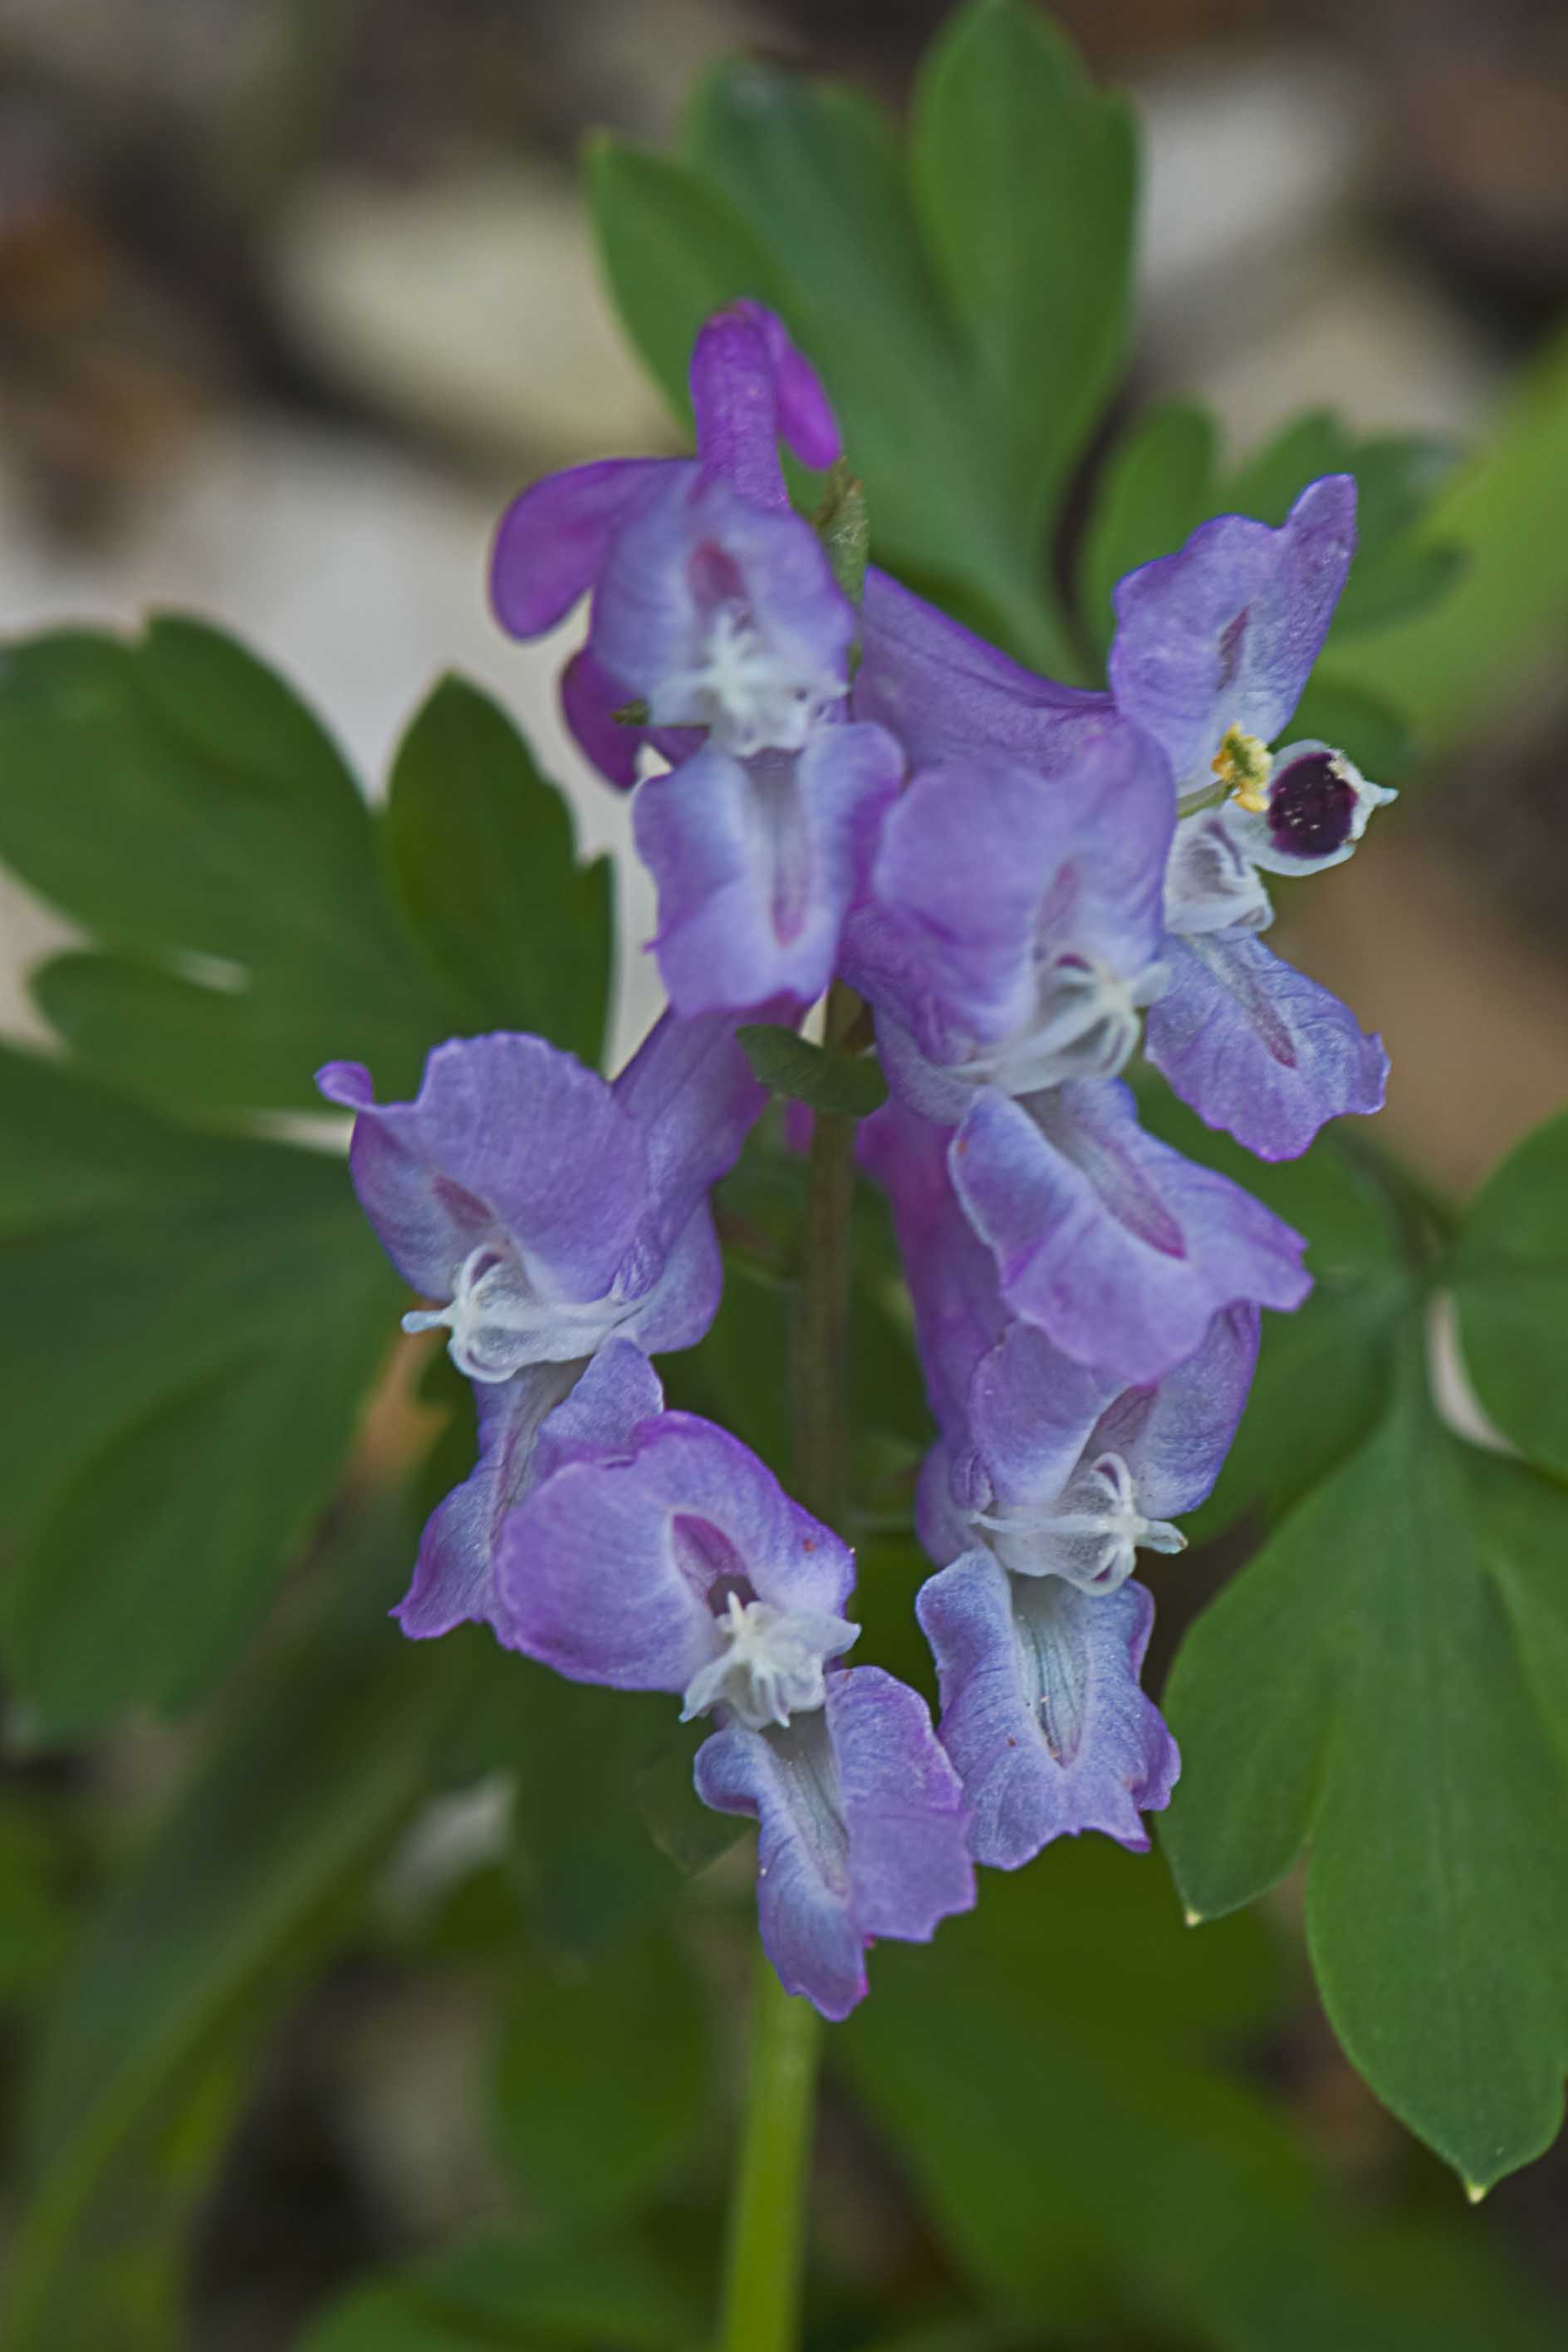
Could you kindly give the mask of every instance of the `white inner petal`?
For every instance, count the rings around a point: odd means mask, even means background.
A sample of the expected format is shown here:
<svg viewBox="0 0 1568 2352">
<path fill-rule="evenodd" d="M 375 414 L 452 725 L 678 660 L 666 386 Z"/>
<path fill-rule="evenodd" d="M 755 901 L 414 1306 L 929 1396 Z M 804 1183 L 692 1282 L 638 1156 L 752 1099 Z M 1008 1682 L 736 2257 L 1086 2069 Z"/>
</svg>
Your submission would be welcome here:
<svg viewBox="0 0 1568 2352">
<path fill-rule="evenodd" d="M 1172 1554 L 1185 1549 L 1185 1538 L 1173 1523 L 1146 1517 L 1140 1509 L 1135 1486 L 1125 1461 L 1116 1454 L 1107 1453 L 1077 1469 L 1049 1509 L 1002 1506 L 974 1517 L 997 1559 L 1013 1574 L 1022 1576 L 1057 1575 L 1088 1591 L 1113 1591 L 1132 1572 L 1139 1548 Z"/>
<path fill-rule="evenodd" d="M 1235 927 L 1261 931 L 1272 921 L 1272 906 L 1254 865 L 1231 835 L 1219 813 L 1211 810 L 1178 823 L 1167 867 L 1164 894 L 1164 919 L 1171 932 L 1188 937 Z"/>
<path fill-rule="evenodd" d="M 757 1600 L 744 1602 L 731 1591 L 724 1612 L 713 1620 L 717 1654 L 694 1675 L 684 1695 L 682 1720 L 688 1720 L 721 1704 L 743 1726 L 753 1730 L 786 1726 L 794 1715 L 822 1707 L 826 1698 L 825 1661 L 844 1653 L 858 1636 L 859 1627 L 824 1612 L 781 1611 Z"/>
<path fill-rule="evenodd" d="M 651 698 L 652 716 L 658 724 L 707 725 L 716 744 L 744 759 L 766 749 L 800 751 L 827 708 L 848 693 L 846 677 L 804 665 L 799 651 L 771 642 L 744 604 L 729 600 L 715 608 L 700 654 L 693 667 L 665 680 Z"/>
<path fill-rule="evenodd" d="M 1047 1089 L 1070 1079 L 1115 1076 L 1137 1046 L 1142 1011 L 1162 993 L 1169 977 L 1165 965 L 1156 962 L 1127 980 L 1098 960 L 1068 952 L 1044 961 L 1037 970 L 1036 1002 L 1029 1018 L 1007 1037 L 959 1063 L 954 1074 L 1017 1097 Z"/>
<path fill-rule="evenodd" d="M 516 1250 L 508 1242 L 485 1243 L 470 1252 L 458 1272 L 453 1299 L 442 1308 L 412 1310 L 402 1318 L 402 1328 L 411 1333 L 446 1327 L 452 1360 L 468 1378 L 483 1382 L 502 1382 L 527 1366 L 543 1362 L 567 1362 L 591 1357 L 631 1310 L 626 1303 L 608 1297 L 584 1303 L 543 1297 L 532 1284 Z"/>
</svg>

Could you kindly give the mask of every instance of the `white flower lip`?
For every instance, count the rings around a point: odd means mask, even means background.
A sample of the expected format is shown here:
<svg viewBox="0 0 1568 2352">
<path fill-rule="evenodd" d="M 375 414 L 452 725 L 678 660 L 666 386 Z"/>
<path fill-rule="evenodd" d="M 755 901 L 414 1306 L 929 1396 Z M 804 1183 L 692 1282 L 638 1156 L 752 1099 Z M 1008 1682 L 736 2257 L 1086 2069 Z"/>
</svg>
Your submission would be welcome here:
<svg viewBox="0 0 1568 2352">
<path fill-rule="evenodd" d="M 580 1302 L 550 1299 L 538 1295 L 514 1246 L 502 1241 L 483 1244 L 471 1251 L 458 1270 L 452 1300 L 441 1308 L 411 1310 L 402 1318 L 402 1329 L 411 1334 L 442 1327 L 449 1330 L 448 1350 L 457 1368 L 468 1378 L 485 1383 L 503 1382 L 531 1363 L 570 1361 L 593 1355 L 629 1310 L 614 1298 Z"/>
<path fill-rule="evenodd" d="M 852 1645 L 861 1629 L 847 1622 L 822 1612 L 781 1611 L 755 1599 L 745 1602 L 731 1590 L 723 1613 L 713 1620 L 718 1653 L 693 1675 L 684 1694 L 681 1720 L 689 1720 L 721 1704 L 741 1725 L 753 1730 L 787 1727 L 794 1715 L 820 1708 L 826 1701 L 825 1664 Z"/>
<path fill-rule="evenodd" d="M 828 671 L 804 669 L 786 649 L 772 644 L 751 613 L 736 602 L 726 602 L 714 612 L 700 657 L 692 667 L 664 680 L 652 698 L 652 715 L 659 724 L 707 724 L 714 742 L 742 759 L 769 749 L 795 751 L 803 749 L 826 709 L 847 694 L 847 679 Z"/>
</svg>

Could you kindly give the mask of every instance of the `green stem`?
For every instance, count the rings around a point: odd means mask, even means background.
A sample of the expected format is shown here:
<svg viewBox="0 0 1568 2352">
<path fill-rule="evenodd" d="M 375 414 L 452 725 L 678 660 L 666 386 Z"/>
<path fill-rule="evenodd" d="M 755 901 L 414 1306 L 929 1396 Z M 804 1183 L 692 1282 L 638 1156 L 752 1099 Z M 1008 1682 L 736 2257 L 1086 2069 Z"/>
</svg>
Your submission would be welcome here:
<svg viewBox="0 0 1568 2352">
<path fill-rule="evenodd" d="M 798 2337 L 811 2138 L 821 2021 L 807 2001 L 784 1994 L 764 1956 L 759 1953 L 752 1998 L 745 2107 L 731 2211 L 720 2352 L 794 2352 Z M 801 1501 L 827 1526 L 842 1528 L 847 1490 L 847 1361 L 855 1121 L 845 1116 L 820 1113 L 816 1117 L 811 1154 L 805 1244 L 794 1335 L 792 1373 L 795 1488 Z M 861 1009 L 854 992 L 837 982 L 828 999 L 825 1042 L 829 1051 L 844 1051 Z"/>
<path fill-rule="evenodd" d="M 797 2342 L 806 2221 L 806 2200 L 820 2021 L 809 2002 L 785 1994 L 765 1957 L 759 1949 L 754 1973 L 745 2115 L 731 2208 L 721 2352 L 793 2352 Z"/>
</svg>

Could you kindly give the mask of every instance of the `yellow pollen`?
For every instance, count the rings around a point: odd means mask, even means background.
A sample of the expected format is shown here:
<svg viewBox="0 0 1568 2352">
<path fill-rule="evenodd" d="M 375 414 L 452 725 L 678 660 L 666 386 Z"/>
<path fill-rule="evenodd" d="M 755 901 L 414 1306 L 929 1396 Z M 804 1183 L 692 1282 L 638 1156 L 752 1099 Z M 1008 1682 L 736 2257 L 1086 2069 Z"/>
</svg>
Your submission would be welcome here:
<svg viewBox="0 0 1568 2352">
<path fill-rule="evenodd" d="M 1265 814 L 1268 806 L 1266 789 L 1271 763 L 1268 751 L 1262 740 L 1234 724 L 1225 732 L 1218 752 L 1211 765 L 1216 779 L 1226 787 L 1239 806 L 1251 814 Z"/>
</svg>

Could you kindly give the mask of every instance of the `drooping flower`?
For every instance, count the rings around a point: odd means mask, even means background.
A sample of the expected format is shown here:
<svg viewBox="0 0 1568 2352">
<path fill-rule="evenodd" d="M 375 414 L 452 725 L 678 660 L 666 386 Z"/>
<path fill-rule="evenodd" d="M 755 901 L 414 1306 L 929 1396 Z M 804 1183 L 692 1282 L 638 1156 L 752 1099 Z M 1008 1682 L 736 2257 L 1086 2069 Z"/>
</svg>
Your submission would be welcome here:
<svg viewBox="0 0 1568 2352">
<path fill-rule="evenodd" d="M 849 656 L 858 621 L 811 527 L 789 510 L 776 449 L 781 436 L 806 464 L 830 465 L 838 454 L 837 432 L 816 379 L 773 315 L 747 302 L 717 314 L 700 335 L 691 367 L 699 457 L 581 467 L 527 490 L 502 520 L 491 572 L 497 613 L 513 635 L 535 636 L 592 591 L 588 641 L 562 682 L 565 712 L 585 751 L 619 783 L 637 781 L 636 740 L 615 715 L 630 710 L 672 769 L 639 785 L 634 821 L 637 844 L 658 887 L 660 972 L 677 1011 L 744 1010 L 782 992 L 807 1003 L 828 984 L 845 917 L 859 890 L 881 814 L 902 782 L 902 755 L 887 731 L 848 717 Z"/>
<path fill-rule="evenodd" d="M 616 1453 L 580 1456 L 541 1478 L 502 1527 L 498 1562 L 500 1620 L 507 1641 L 575 1679 L 680 1695 L 687 1717 L 712 1712 L 719 1727 L 698 1752 L 695 1784 L 705 1803 L 759 1822 L 758 1909 L 763 1944 L 787 1991 L 805 1994 L 828 2017 L 843 2017 L 866 1992 L 865 1948 L 879 1936 L 926 1941 L 942 1917 L 973 1902 L 964 1808 L 955 1776 L 918 1695 L 879 1669 L 839 1664 L 859 1630 L 844 1617 L 853 1583 L 854 1558 L 836 1536 L 791 1501 L 764 1465 L 731 1435 L 695 1416 L 671 1412 L 642 1423 Z"/>
<path fill-rule="evenodd" d="M 1117 1080 L 1079 1080 L 1018 1101 L 988 1090 L 979 1095 L 951 1145 L 950 1168 L 965 1213 L 995 1257 L 1004 1298 L 1012 1313 L 1041 1328 L 1063 1353 L 1126 1384 L 1156 1380 L 1195 1351 L 1215 1314 L 1231 1304 L 1296 1307 L 1310 1288 L 1300 1236 L 1229 1180 L 1186 1159 L 1141 1128 L 1130 1090 Z"/>
<path fill-rule="evenodd" d="M 1158 739 L 1171 762 L 1179 799 L 1186 804 L 1221 791 L 1232 794 L 1241 814 L 1261 817 L 1267 841 L 1300 834 L 1294 853 L 1304 866 L 1341 853 L 1355 812 L 1356 792 L 1321 793 L 1325 776 L 1294 774 L 1299 752 L 1322 753 L 1322 746 L 1292 747 L 1270 758 L 1269 751 L 1296 709 L 1329 628 L 1354 551 L 1356 491 L 1352 476 L 1324 476 L 1305 488 L 1279 529 L 1237 514 L 1202 523 L 1177 552 L 1143 565 L 1124 577 L 1112 594 L 1117 625 L 1109 660 L 1110 686 L 1120 711 Z M 1309 800 L 1324 799 L 1321 817 L 1304 817 Z"/>
<path fill-rule="evenodd" d="M 1149 1843 L 1141 1814 L 1164 1806 L 1180 1767 L 1174 1743 L 1138 1680 L 1154 1614 L 1152 1596 L 1131 1579 L 1137 1550 L 1177 1551 L 1184 1541 L 1170 1517 L 1195 1507 L 1212 1486 L 1243 1408 L 1257 1349 L 1257 1310 L 1236 1307 L 1216 1318 L 1197 1353 L 1160 1382 L 1107 1396 L 1106 1385 L 1061 1358 L 1036 1329 L 1014 1323 L 978 1369 L 971 1387 L 972 1446 L 947 1465 L 947 1495 L 922 1513 L 922 1533 L 934 1557 L 950 1562 L 921 1589 L 916 1609 L 937 1659 L 942 1702 L 941 1732 L 974 1812 L 971 1843 L 977 1860 L 1001 1867 L 1019 1867 L 1055 1836 L 1095 1829 L 1138 1851 Z"/>
<path fill-rule="evenodd" d="M 1350 1113 L 1371 1114 L 1383 1107 L 1389 1065 L 1380 1037 L 1364 1034 L 1343 1002 L 1268 949 L 1258 935 L 1272 921 L 1273 907 L 1230 811 L 1208 810 L 1180 821 L 1171 856 L 1165 895 L 1167 984 L 1147 1019 L 1144 1046 L 1151 1061 L 1201 1117 L 1269 1160 L 1299 1155 L 1328 1119 Z"/>
<path fill-rule="evenodd" d="M 891 1086 L 905 1104 L 953 1133 L 949 1154 L 953 1183 L 976 1233 L 994 1251 L 1007 1310 L 1039 1324 L 1065 1353 L 1124 1382 L 1158 1377 L 1197 1347 L 1215 1312 L 1237 1298 L 1289 1307 L 1306 1293 L 1299 1238 L 1229 1182 L 1140 1132 L 1128 1094 L 1110 1081 L 1136 1044 L 1141 1016 L 1165 986 L 1163 895 L 1173 824 L 1168 770 L 1157 746 L 1135 728 L 1103 713 L 1095 728 L 1075 727 L 1071 770 L 1048 779 L 1000 756 L 946 761 L 920 772 L 885 823 L 868 902 L 846 932 L 846 967 L 876 1008 L 879 1048 Z"/>
<path fill-rule="evenodd" d="M 450 1042 L 432 1053 L 414 1103 L 375 1105 L 370 1075 L 357 1065 L 331 1064 L 319 1076 L 323 1095 L 356 1113 L 349 1165 L 363 1207 L 397 1270 L 416 1291 L 440 1303 L 405 1317 L 407 1329 L 446 1328 L 453 1361 L 475 1383 L 480 1455 L 473 1475 L 434 1513 L 422 1539 L 414 1582 L 398 1612 L 405 1633 L 423 1637 L 493 1612 L 492 1549 L 497 1523 L 528 1482 L 535 1447 L 571 1399 L 581 1417 L 604 1408 L 615 1427 L 647 1391 L 637 1367 L 621 1354 L 579 1401 L 573 1394 L 595 1360 L 616 1341 L 642 1355 L 694 1345 L 719 1305 L 722 1272 L 705 1194 L 732 1162 L 765 1097 L 725 1021 L 681 1022 L 665 1015 L 613 1086 L 539 1038 L 508 1034 Z"/>
<path fill-rule="evenodd" d="M 1163 882 L 1174 823 L 1166 765 L 1152 740 L 1110 715 L 1095 730 L 1075 730 L 1070 769 L 1058 774 L 985 751 L 921 770 L 884 823 L 867 906 L 851 919 L 845 943 L 845 967 L 877 1009 L 879 1040 L 890 1080 L 916 1109 L 950 1126 L 961 1122 L 979 1089 L 1028 1097 L 1072 1077 L 1114 1076 L 1137 1045 L 1142 1011 L 1161 992 Z"/>
<path fill-rule="evenodd" d="M 1138 1848 L 1148 1843 L 1140 1814 L 1165 1803 L 1178 1767 L 1173 1743 L 1137 1681 L 1153 1616 L 1151 1596 L 1130 1579 L 1138 1549 L 1180 1549 L 1169 1515 L 1193 1508 L 1212 1486 L 1245 1401 L 1257 1346 L 1257 1310 L 1233 1307 L 1214 1318 L 1195 1355 L 1159 1381 L 1131 1389 L 1057 1352 L 1038 1330 L 1009 1317 L 989 1255 L 980 1250 L 948 1176 L 945 1139 L 896 1102 L 864 1125 L 860 1157 L 889 1192 L 913 1300 L 921 1364 L 941 1435 L 922 1471 L 917 1517 L 922 1543 L 941 1572 L 924 1585 L 916 1606 L 938 1660 L 943 1703 L 942 1733 L 976 1813 L 971 1840 L 978 1860 L 1016 1867 L 1056 1835 L 1098 1829 Z"/>
</svg>

